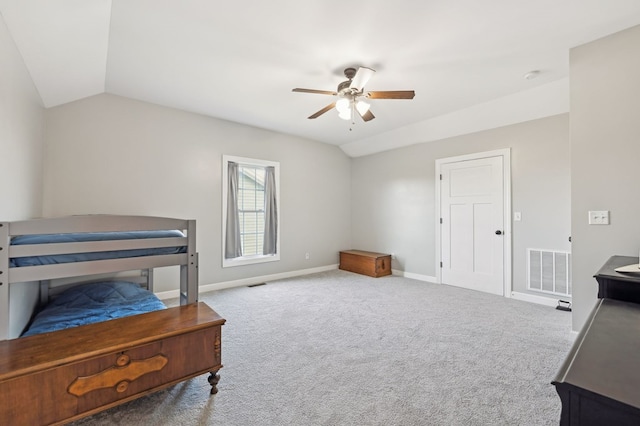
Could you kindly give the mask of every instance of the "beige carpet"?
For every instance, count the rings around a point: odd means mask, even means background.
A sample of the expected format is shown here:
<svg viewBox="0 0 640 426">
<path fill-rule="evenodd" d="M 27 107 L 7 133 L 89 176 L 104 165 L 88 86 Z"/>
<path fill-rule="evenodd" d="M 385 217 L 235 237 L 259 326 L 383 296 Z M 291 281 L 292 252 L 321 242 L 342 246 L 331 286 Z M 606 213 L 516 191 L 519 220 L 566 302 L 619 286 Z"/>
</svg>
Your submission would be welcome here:
<svg viewBox="0 0 640 426">
<path fill-rule="evenodd" d="M 223 365 L 218 394 L 210 398 L 206 375 L 74 423 L 78 425 L 210 425 L 233 426 L 264 425 L 558 425 L 560 413 L 560 401 L 551 382 L 571 346 L 574 336 L 570 331 L 571 314 L 547 307 L 443 285 L 436 285 L 399 277 L 370 278 L 342 271 L 324 273 L 274 282 L 253 288 L 243 287 L 201 294 L 201 298 L 228 320 L 223 330 Z"/>
</svg>

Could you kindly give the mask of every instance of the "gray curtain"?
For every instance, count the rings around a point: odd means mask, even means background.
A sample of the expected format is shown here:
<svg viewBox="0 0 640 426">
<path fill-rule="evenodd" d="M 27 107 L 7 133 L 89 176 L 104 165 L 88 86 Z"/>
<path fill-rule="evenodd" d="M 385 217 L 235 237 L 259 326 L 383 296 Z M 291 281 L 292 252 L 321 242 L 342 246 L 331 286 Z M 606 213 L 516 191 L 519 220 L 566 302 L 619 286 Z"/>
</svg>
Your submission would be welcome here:
<svg viewBox="0 0 640 426">
<path fill-rule="evenodd" d="M 226 260 L 242 256 L 241 238 L 240 233 L 238 206 L 238 164 L 234 162 L 228 162 L 228 177 L 227 204 L 226 230 L 225 253 Z"/>
<path fill-rule="evenodd" d="M 263 254 L 276 254 L 277 240 L 277 225 L 278 219 L 277 215 L 276 194 L 275 168 L 271 166 L 265 168 L 265 224 L 263 248 Z"/>
</svg>

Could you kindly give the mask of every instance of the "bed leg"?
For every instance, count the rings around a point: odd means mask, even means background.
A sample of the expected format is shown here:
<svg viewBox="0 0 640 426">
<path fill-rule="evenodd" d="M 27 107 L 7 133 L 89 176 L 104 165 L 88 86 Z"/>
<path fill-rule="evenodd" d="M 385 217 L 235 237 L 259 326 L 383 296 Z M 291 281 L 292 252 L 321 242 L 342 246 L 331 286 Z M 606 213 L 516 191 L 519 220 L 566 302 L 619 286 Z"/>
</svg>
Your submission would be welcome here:
<svg viewBox="0 0 640 426">
<path fill-rule="evenodd" d="M 210 377 L 209 375 L 208 380 L 212 388 L 210 394 L 213 395 L 217 393 L 218 392 L 217 385 L 220 379 L 220 375 L 218 374 L 218 370 L 215 370 L 210 372 Z"/>
</svg>

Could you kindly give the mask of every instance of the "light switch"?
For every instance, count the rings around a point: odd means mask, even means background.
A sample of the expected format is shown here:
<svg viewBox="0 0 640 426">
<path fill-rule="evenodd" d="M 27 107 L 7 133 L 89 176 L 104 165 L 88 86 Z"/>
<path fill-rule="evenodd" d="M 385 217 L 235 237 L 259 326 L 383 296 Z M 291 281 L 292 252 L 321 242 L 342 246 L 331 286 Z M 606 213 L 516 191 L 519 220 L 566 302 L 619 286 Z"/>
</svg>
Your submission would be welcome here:
<svg viewBox="0 0 640 426">
<path fill-rule="evenodd" d="M 521 212 L 514 212 L 514 221 L 521 221 Z"/>
<path fill-rule="evenodd" d="M 588 211 L 588 223 L 591 225 L 609 225 L 609 211 Z"/>
</svg>

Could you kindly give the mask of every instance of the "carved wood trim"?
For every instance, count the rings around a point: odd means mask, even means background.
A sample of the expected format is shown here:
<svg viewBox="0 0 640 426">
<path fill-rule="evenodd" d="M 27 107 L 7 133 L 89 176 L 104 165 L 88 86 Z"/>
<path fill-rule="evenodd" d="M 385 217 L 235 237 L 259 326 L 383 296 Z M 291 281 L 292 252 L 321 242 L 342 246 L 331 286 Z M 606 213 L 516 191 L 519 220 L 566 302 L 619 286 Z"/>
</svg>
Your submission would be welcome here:
<svg viewBox="0 0 640 426">
<path fill-rule="evenodd" d="M 220 333 L 217 333 L 215 338 L 214 347 L 214 353 L 217 361 L 218 360 L 219 361 L 221 357 L 221 338 Z"/>
<path fill-rule="evenodd" d="M 126 391 L 129 383 L 148 373 L 162 370 L 169 360 L 163 355 L 157 355 L 147 359 L 131 361 L 122 366 L 124 360 L 129 361 L 127 355 L 123 355 L 118 358 L 116 365 L 94 375 L 77 377 L 71 384 L 68 389 L 68 393 L 80 397 L 92 391 L 105 388 L 115 387 L 118 393 Z"/>
</svg>

